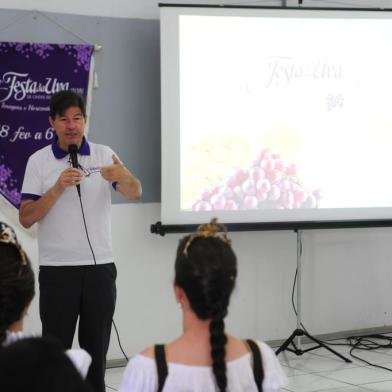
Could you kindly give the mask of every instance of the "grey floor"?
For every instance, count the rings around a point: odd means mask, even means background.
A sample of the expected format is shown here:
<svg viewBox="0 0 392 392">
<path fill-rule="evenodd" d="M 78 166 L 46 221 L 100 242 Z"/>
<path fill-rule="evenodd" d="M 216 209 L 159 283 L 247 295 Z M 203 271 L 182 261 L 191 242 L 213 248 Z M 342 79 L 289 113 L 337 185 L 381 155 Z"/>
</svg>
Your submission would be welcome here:
<svg viewBox="0 0 392 392">
<path fill-rule="evenodd" d="M 380 349 L 373 351 L 356 351 L 356 355 L 368 361 L 382 366 L 391 369 L 391 371 L 377 368 L 368 365 L 349 356 L 350 347 L 346 346 L 330 346 L 335 350 L 343 354 L 353 361 L 352 363 L 346 363 L 322 347 L 299 356 L 287 351 L 281 353 L 278 357 L 288 378 L 289 382 L 282 391 L 301 392 L 313 392 L 317 391 L 340 392 L 346 392 L 387 391 L 392 392 L 392 348 L 386 349 Z M 107 371 L 106 378 L 107 392 L 117 391 L 120 384 L 124 368 L 114 368 Z M 345 340 L 340 340 L 332 343 L 345 343 Z M 312 345 L 302 345 L 303 350 Z"/>
</svg>

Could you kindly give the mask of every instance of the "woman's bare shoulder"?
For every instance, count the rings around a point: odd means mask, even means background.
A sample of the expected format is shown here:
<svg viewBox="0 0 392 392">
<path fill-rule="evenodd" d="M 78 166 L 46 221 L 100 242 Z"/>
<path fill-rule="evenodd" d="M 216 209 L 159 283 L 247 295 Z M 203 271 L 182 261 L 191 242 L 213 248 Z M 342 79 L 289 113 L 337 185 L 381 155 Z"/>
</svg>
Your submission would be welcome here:
<svg viewBox="0 0 392 392">
<path fill-rule="evenodd" d="M 242 340 L 230 335 L 227 335 L 228 340 L 226 348 L 226 360 L 228 361 L 236 359 L 248 353 L 248 349 L 246 343 Z"/>
<path fill-rule="evenodd" d="M 140 353 L 142 355 L 146 357 L 153 358 L 155 357 L 154 350 L 154 346 L 150 346 Z"/>
</svg>

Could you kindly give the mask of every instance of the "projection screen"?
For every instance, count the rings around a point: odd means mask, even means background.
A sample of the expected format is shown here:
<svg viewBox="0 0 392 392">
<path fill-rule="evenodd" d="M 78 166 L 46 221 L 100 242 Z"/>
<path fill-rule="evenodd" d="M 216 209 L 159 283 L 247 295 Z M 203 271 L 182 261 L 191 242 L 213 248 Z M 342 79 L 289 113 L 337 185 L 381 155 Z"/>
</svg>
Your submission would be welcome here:
<svg viewBox="0 0 392 392">
<path fill-rule="evenodd" d="M 392 181 L 390 175 L 392 164 L 392 23 L 390 11 L 318 9 L 243 8 L 173 6 L 161 4 L 162 179 L 161 218 L 163 224 L 194 224 L 204 222 L 215 216 L 222 222 L 242 223 L 259 222 L 307 222 L 392 220 Z"/>
</svg>

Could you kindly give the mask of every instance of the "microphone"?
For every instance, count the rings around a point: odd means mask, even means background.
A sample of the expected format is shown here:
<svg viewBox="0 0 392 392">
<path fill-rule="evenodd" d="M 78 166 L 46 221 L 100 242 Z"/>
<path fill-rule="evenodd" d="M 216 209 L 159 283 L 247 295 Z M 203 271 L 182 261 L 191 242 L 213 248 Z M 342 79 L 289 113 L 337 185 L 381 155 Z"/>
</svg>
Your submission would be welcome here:
<svg viewBox="0 0 392 392">
<path fill-rule="evenodd" d="M 76 144 L 72 144 L 68 146 L 68 151 L 70 155 L 71 163 L 73 168 L 79 168 L 77 154 L 78 148 Z M 79 197 L 81 197 L 80 184 L 77 184 L 76 186 Z"/>
</svg>

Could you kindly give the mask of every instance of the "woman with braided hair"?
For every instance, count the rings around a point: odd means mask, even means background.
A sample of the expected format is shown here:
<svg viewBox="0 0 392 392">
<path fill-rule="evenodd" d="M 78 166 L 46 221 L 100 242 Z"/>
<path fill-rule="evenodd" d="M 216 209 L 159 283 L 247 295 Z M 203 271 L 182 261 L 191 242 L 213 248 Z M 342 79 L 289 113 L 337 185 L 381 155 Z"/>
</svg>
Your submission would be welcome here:
<svg viewBox="0 0 392 392">
<path fill-rule="evenodd" d="M 180 240 L 176 255 L 174 287 L 176 299 L 183 312 L 183 334 L 171 343 L 164 345 L 156 345 L 147 349 L 130 360 L 125 371 L 120 392 L 260 392 L 277 392 L 287 379 L 272 349 L 263 342 L 243 341 L 226 333 L 224 319 L 227 315 L 231 294 L 234 288 L 237 275 L 237 264 L 236 257 L 227 236 L 225 227 L 213 219 L 209 224 L 201 225 L 195 233 Z"/>
<path fill-rule="evenodd" d="M 35 294 L 35 285 L 34 274 L 27 256 L 17 240 L 15 233 L 11 227 L 0 221 L 0 346 L 6 345 L 22 336 L 23 322 L 23 318 Z"/>
<path fill-rule="evenodd" d="M 35 294 L 35 277 L 29 260 L 18 240 L 15 232 L 12 227 L 3 222 L 0 222 L 0 350 L 6 347 L 8 353 L 8 347 L 19 341 L 27 338 L 28 336 L 23 330 L 23 320 L 29 306 Z M 91 361 L 91 357 L 85 350 L 79 349 L 72 349 L 64 352 L 83 378 L 86 377 Z M 2 390 L 0 383 L 0 390 Z"/>
</svg>

